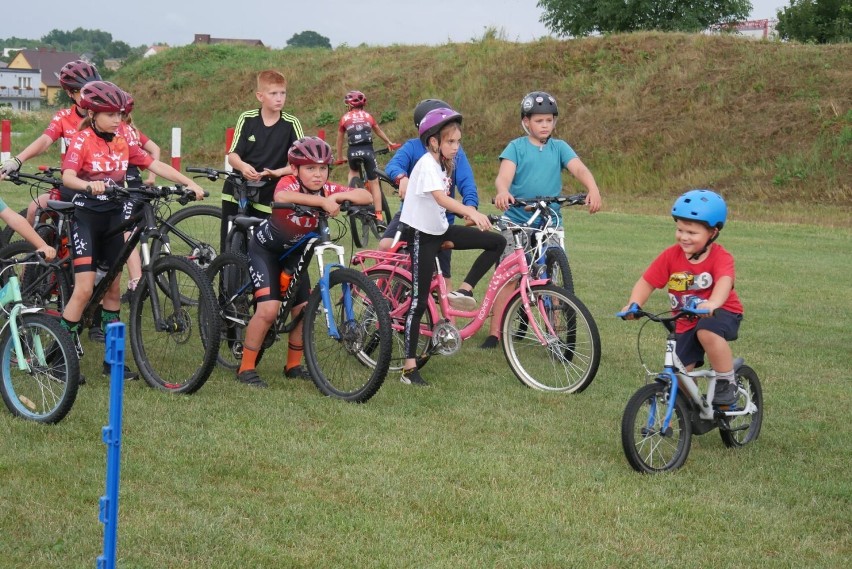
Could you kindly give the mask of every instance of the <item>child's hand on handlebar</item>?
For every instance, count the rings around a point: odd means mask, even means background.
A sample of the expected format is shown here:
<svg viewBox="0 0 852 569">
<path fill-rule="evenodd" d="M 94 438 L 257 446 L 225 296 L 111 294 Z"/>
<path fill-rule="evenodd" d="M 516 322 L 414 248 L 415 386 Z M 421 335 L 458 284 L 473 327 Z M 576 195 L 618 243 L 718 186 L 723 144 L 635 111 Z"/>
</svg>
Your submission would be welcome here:
<svg viewBox="0 0 852 569">
<path fill-rule="evenodd" d="M 55 248 L 49 245 L 45 244 L 44 246 L 37 248 L 37 252 L 41 253 L 45 259 L 49 261 L 53 260 L 56 256 L 56 252 Z"/>
<path fill-rule="evenodd" d="M 502 211 L 506 211 L 511 204 L 515 203 L 515 199 L 511 194 L 507 193 L 498 193 L 495 198 L 494 201 L 495 206 Z"/>
<path fill-rule="evenodd" d="M 194 192 L 195 192 L 195 201 L 202 201 L 205 196 L 205 190 L 193 181 L 186 187 Z"/>
<path fill-rule="evenodd" d="M 323 208 L 331 217 L 337 216 L 340 212 L 340 205 L 333 197 L 323 198 Z"/>
<path fill-rule="evenodd" d="M 482 231 L 489 230 L 491 229 L 492 225 L 487 215 L 481 213 L 473 209 L 473 212 L 465 216 L 465 218 L 472 222 L 476 227 Z"/>
<path fill-rule="evenodd" d="M 86 191 L 93 195 L 100 195 L 105 193 L 106 189 L 106 185 L 104 181 L 87 181 Z"/>
</svg>

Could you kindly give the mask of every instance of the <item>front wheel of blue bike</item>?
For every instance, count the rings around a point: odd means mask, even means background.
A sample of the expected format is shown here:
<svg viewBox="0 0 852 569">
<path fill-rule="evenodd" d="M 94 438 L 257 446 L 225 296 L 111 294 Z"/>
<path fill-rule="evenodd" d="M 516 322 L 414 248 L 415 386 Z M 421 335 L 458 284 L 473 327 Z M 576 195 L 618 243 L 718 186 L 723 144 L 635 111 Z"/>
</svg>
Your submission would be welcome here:
<svg viewBox="0 0 852 569">
<path fill-rule="evenodd" d="M 510 367 L 521 382 L 532 388 L 544 391 L 568 393 L 579 393 L 588 387 L 597 373 L 601 355 L 601 342 L 596 324 L 589 310 L 575 297 L 563 289 L 552 284 L 533 286 L 529 288 L 529 306 L 525 306 L 523 297 L 518 293 L 509 302 L 504 312 L 501 328 L 501 338 L 504 352 Z"/>
<path fill-rule="evenodd" d="M 24 358 L 23 363 L 18 360 L 17 352 L 10 326 L 6 325 L 0 337 L 0 393 L 6 406 L 13 415 L 29 420 L 42 423 L 57 423 L 65 417 L 72 407 L 76 398 L 80 375 L 78 356 L 70 333 L 61 326 L 58 320 L 41 314 L 29 314 L 17 317 L 18 337 Z"/>
<path fill-rule="evenodd" d="M 387 305 L 374 283 L 361 273 L 350 268 L 333 269 L 329 275 L 328 299 L 323 300 L 321 283 L 317 285 L 311 295 L 305 310 L 304 331 L 304 348 L 307 367 L 318 389 L 325 395 L 352 402 L 363 403 L 370 399 L 380 388 L 388 372 L 392 350 L 391 323 Z M 363 364 L 367 358 L 375 362 L 373 368 Z"/>
<path fill-rule="evenodd" d="M 664 428 L 670 394 L 670 387 L 664 383 L 656 382 L 642 387 L 629 400 L 624 411 L 621 427 L 621 436 L 623 449 L 628 462 L 632 468 L 641 473 L 656 473 L 675 470 L 681 467 L 687 459 L 691 444 L 691 425 L 686 404 L 681 397 L 677 397 L 669 425 Z"/>
</svg>

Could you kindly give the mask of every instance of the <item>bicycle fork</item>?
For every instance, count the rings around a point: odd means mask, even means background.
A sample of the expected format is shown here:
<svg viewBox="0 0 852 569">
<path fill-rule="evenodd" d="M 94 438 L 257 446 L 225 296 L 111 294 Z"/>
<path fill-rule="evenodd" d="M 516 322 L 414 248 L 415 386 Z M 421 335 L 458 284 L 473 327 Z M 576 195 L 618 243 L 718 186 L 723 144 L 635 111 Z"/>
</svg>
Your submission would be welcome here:
<svg viewBox="0 0 852 569">
<path fill-rule="evenodd" d="M 7 323 L 14 346 L 18 369 L 29 373 L 31 369 L 23 350 L 19 334 L 18 321 L 18 317 L 25 308 L 22 302 L 18 278 L 19 277 L 12 275 L 7 283 L 0 291 L 0 306 L 5 306 L 10 303 L 14 303 L 9 315 L 9 319 Z M 32 347 L 40 365 L 44 365 L 45 357 L 40 335 L 35 334 L 32 339 Z"/>
</svg>

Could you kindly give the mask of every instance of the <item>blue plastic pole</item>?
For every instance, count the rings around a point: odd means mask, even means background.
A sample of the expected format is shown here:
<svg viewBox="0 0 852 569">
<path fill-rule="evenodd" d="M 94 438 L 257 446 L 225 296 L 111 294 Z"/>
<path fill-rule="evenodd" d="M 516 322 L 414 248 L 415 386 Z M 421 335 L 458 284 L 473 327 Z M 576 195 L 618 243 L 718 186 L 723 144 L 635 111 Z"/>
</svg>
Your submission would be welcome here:
<svg viewBox="0 0 852 569">
<path fill-rule="evenodd" d="M 118 322 L 107 325 L 106 338 L 106 362 L 111 365 L 110 389 L 109 424 L 102 429 L 102 439 L 107 446 L 106 493 L 99 501 L 99 521 L 104 524 L 104 552 L 97 560 L 96 569 L 114 569 L 116 565 L 116 552 L 118 521 L 118 502 L 120 475 L 120 456 L 124 383 L 125 336 L 125 324 Z"/>
</svg>

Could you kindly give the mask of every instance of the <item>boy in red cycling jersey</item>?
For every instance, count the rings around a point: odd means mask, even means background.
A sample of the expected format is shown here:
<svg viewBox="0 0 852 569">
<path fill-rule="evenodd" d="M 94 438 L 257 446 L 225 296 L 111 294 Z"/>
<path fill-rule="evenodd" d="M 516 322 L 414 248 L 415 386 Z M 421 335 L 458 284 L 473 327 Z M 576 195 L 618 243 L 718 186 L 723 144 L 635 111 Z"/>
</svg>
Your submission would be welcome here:
<svg viewBox="0 0 852 569">
<path fill-rule="evenodd" d="M 60 84 L 65 92 L 74 102 L 71 107 L 58 111 L 42 134 L 16 156 L 9 159 L 0 168 L 0 180 L 4 179 L 9 173 L 19 170 L 24 162 L 42 154 L 57 140 L 62 139 L 62 158 L 66 151 L 81 122 L 86 116 L 85 110 L 79 107 L 80 97 L 80 91 L 87 83 L 101 79 L 97 69 L 92 65 L 82 60 L 76 60 L 68 63 L 61 68 L 59 75 Z M 38 201 L 34 201 L 29 204 L 27 212 L 27 219 L 32 225 L 37 208 L 46 208 L 50 193 L 46 193 L 39 196 Z"/>
<path fill-rule="evenodd" d="M 254 387 L 265 388 L 268 384 L 257 374 L 256 367 L 258 352 L 269 328 L 275 320 L 279 311 L 282 295 L 286 290 L 290 276 L 294 273 L 304 245 L 303 237 L 317 228 L 316 218 L 298 216 L 290 209 L 274 209 L 269 217 L 258 226 L 249 244 L 250 272 L 253 280 L 256 309 L 246 329 L 242 358 L 237 374 L 238 381 Z M 370 204 L 370 193 L 363 189 L 351 188 L 328 182 L 329 166 L 334 162 L 330 146 L 318 137 L 306 137 L 295 141 L 288 153 L 288 162 L 294 171 L 293 175 L 283 177 L 275 187 L 274 202 L 291 203 L 322 208 L 333 217 L 339 213 L 341 202 L 348 201 L 357 204 Z M 309 379 L 308 372 L 300 364 L 303 351 L 301 320 L 290 334 L 287 361 L 284 372 L 285 377 Z M 295 294 L 293 311 L 297 314 L 304 309 L 311 287 L 307 278 L 302 278 Z"/>
<path fill-rule="evenodd" d="M 119 131 L 123 114 L 127 109 L 127 94 L 116 85 L 103 81 L 93 81 L 84 86 L 81 92 L 80 106 L 88 115 L 73 138 L 62 164 L 63 190 L 72 195 L 71 200 L 76 206 L 72 227 L 74 266 L 74 290 L 62 314 L 61 324 L 77 338 L 83 310 L 93 293 L 96 267 L 100 264 L 109 266 L 116 261 L 125 239 L 121 233 L 107 238 L 107 232 L 124 220 L 123 203 L 103 195 L 109 186 L 124 186 L 128 164 L 146 168 L 171 181 L 182 184 L 195 191 L 197 200 L 203 199 L 204 191 L 193 181 L 170 166 L 152 158 L 139 145 L 130 145 Z M 116 279 L 105 296 L 101 313 L 102 327 L 119 320 L 119 297 L 120 281 Z M 125 379 L 135 379 L 139 375 L 125 368 Z M 108 375 L 111 367 L 104 361 L 103 374 Z"/>
<path fill-rule="evenodd" d="M 364 110 L 367 100 L 363 92 L 353 90 L 347 93 L 344 100 L 348 110 L 340 119 L 336 146 L 336 153 L 339 157 L 342 153 L 344 135 L 348 143 L 349 181 L 360 174 L 359 162 L 363 162 L 366 178 L 366 184 L 372 196 L 377 221 L 383 222 L 381 193 L 377 171 L 378 167 L 373 146 L 373 133 L 386 142 L 389 149 L 394 150 L 401 146 L 392 142 L 376 122 L 370 113 Z M 343 164 L 346 160 L 339 160 L 337 164 Z"/>
</svg>

